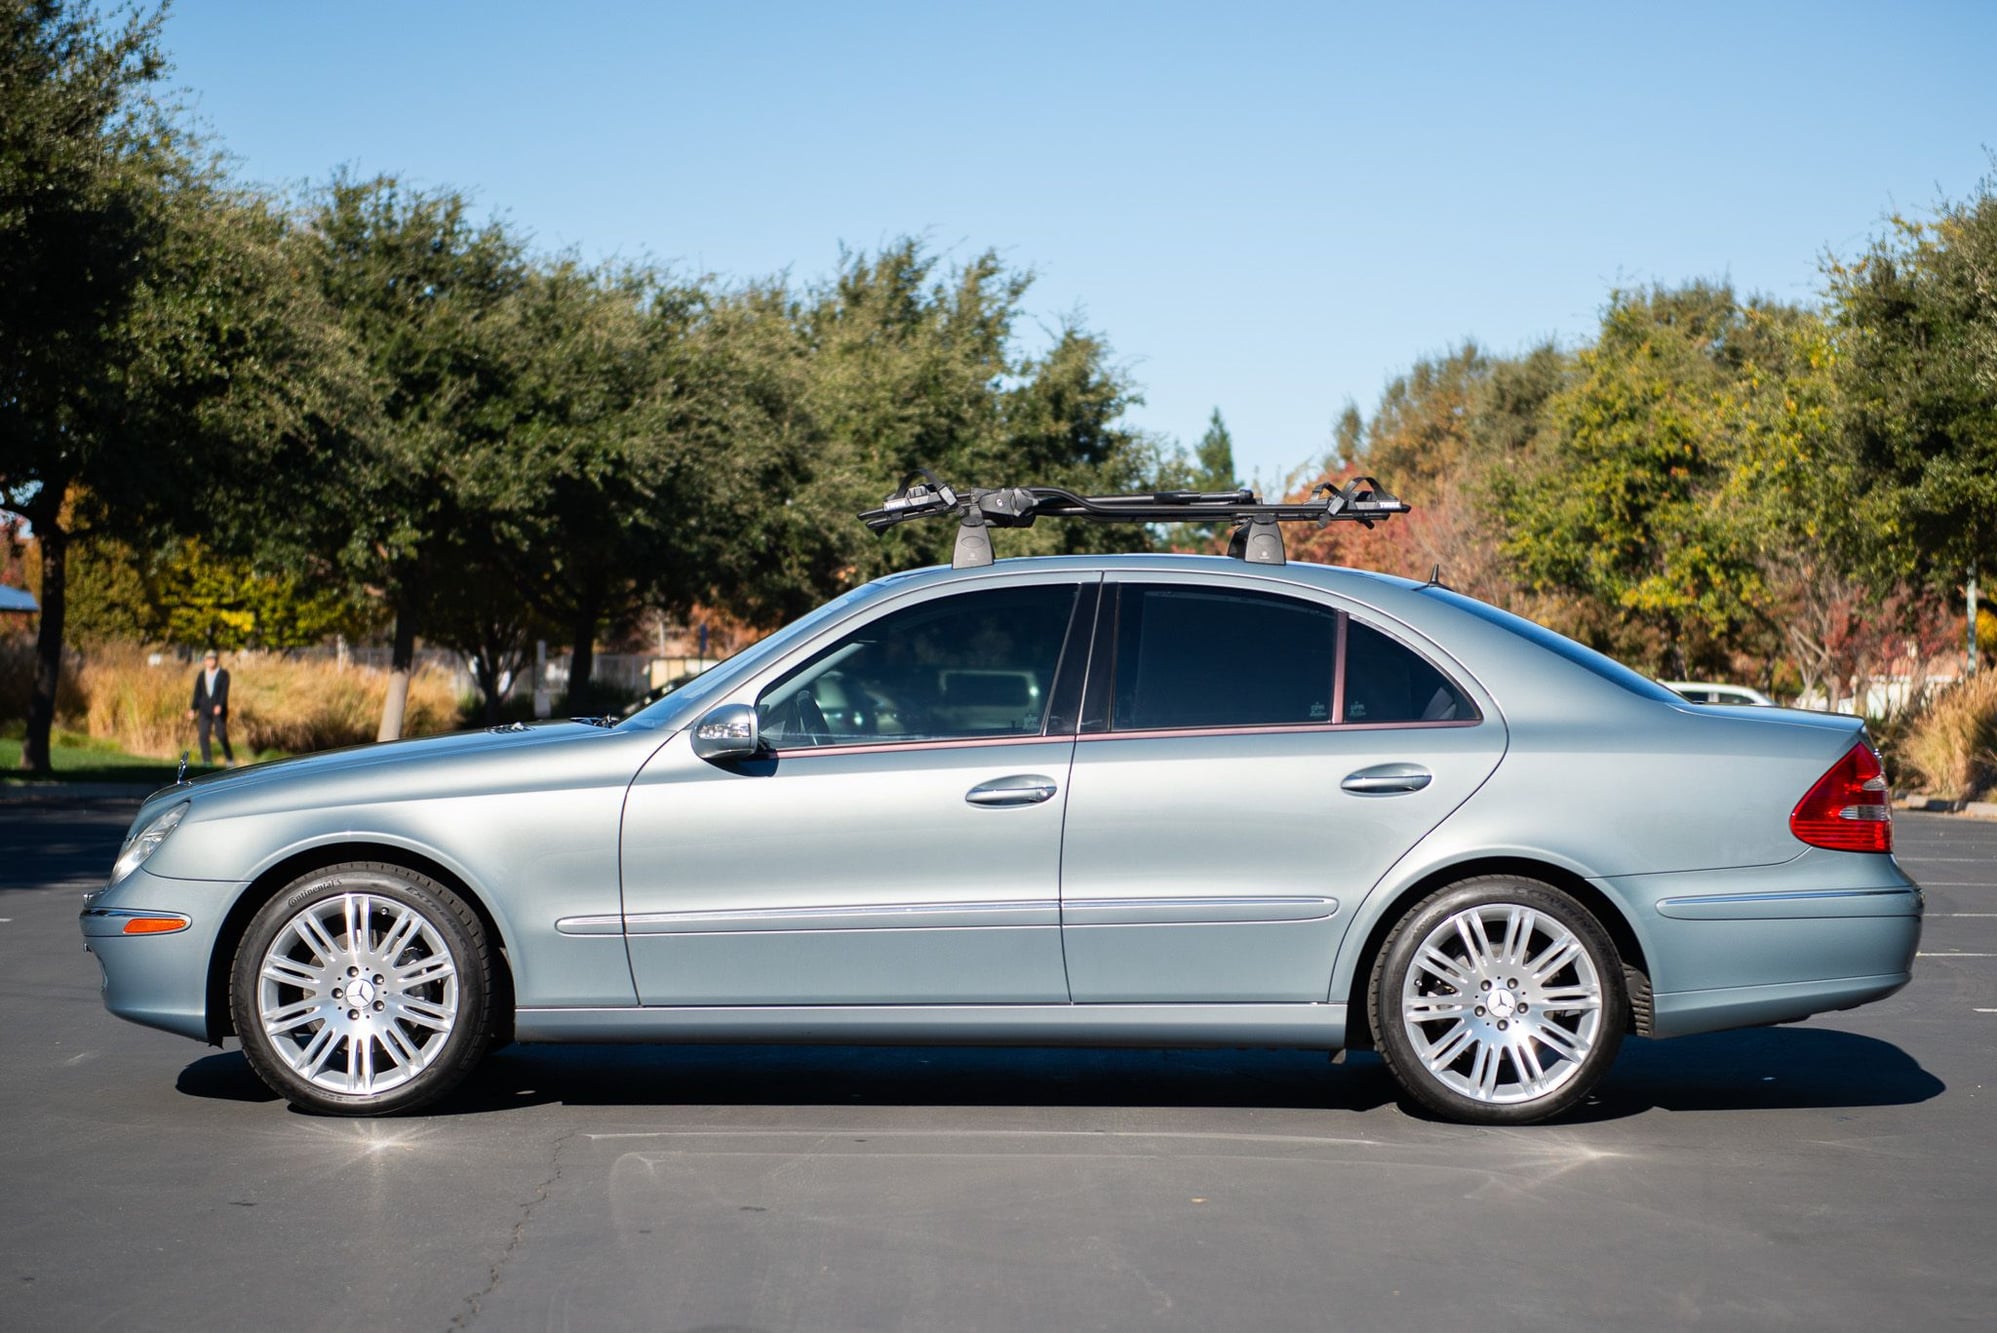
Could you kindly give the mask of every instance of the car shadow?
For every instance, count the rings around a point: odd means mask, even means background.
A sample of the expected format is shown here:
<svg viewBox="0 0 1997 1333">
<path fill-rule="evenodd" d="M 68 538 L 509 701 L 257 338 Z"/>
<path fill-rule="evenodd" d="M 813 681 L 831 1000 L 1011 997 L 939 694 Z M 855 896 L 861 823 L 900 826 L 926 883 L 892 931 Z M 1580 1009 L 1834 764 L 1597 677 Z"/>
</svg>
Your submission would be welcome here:
<svg viewBox="0 0 1997 1333">
<path fill-rule="evenodd" d="M 1397 1102 L 1397 1090 L 1377 1054 L 1355 1051 L 1334 1067 L 1322 1052 L 1248 1050 L 669 1045 L 582 1045 L 513 1045 L 492 1055 L 456 1092 L 417 1113 L 423 1116 L 485 1115 L 537 1105 L 608 1106 L 854 1105 L 1223 1107 L 1371 1111 Z M 1937 1097 L 1947 1087 L 1897 1046 L 1870 1037 L 1822 1029 L 1764 1028 L 1656 1041 L 1630 1038 L 1598 1092 L 1559 1123 L 1576 1124 L 1620 1119 L 1651 1110 L 1722 1111 L 1910 1105 Z M 185 1067 L 175 1086 L 188 1097 L 243 1102 L 276 1101 L 237 1051 L 205 1056 Z"/>
<path fill-rule="evenodd" d="M 1863 1035 L 1820 1028 L 1764 1027 L 1659 1040 L 1627 1038 L 1608 1077 L 1587 1104 L 1563 1119 L 1569 1123 L 1618 1118 L 1652 1109 L 1679 1111 L 1840 1108 L 1918 1104 L 1940 1095 L 1948 1086 L 1895 1044 Z"/>
</svg>

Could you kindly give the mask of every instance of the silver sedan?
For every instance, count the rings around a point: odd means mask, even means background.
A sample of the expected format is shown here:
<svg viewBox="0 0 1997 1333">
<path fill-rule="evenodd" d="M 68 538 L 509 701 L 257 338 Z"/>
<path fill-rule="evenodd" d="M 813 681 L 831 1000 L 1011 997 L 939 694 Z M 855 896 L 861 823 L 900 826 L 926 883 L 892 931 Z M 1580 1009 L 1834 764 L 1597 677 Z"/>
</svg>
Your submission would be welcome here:
<svg viewBox="0 0 1997 1333">
<path fill-rule="evenodd" d="M 494 1046 L 515 1040 L 1376 1047 L 1413 1103 L 1465 1122 L 1528 1123 L 1574 1107 L 1605 1075 L 1626 1032 L 1656 1037 L 1791 1020 L 1884 997 L 1908 982 L 1923 898 L 1895 861 L 1881 765 L 1857 719 L 1776 709 L 1698 706 L 1576 643 L 1442 587 L 1349 570 L 1180 556 L 1029 559 L 894 575 L 850 592 L 626 720 L 510 727 L 301 758 L 178 784 L 149 798 L 81 924 L 113 1014 L 209 1043 L 236 1036 L 257 1074 L 298 1107 L 350 1116 L 410 1110 L 445 1094 Z"/>
</svg>

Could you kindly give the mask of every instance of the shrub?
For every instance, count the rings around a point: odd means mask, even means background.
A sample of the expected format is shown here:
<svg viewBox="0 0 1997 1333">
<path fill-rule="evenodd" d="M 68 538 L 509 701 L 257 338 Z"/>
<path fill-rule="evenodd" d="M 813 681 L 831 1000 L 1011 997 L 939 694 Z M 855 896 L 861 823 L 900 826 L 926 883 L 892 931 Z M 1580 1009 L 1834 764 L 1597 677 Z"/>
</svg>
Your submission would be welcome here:
<svg viewBox="0 0 1997 1333">
<path fill-rule="evenodd" d="M 1985 670 L 1942 691 L 1906 724 L 1896 746 L 1896 757 L 1908 777 L 1948 800 L 1973 798 L 1979 791 L 1997 781 L 1997 670 Z"/>
</svg>

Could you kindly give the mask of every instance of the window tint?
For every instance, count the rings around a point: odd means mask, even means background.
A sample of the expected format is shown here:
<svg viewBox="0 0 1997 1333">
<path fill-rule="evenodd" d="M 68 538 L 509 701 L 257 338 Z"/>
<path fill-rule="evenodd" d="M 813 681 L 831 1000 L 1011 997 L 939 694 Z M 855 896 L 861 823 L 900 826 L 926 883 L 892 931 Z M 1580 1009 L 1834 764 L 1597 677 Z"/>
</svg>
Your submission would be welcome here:
<svg viewBox="0 0 1997 1333">
<path fill-rule="evenodd" d="M 1337 615 L 1327 608 L 1268 594 L 1128 585 L 1122 587 L 1115 672 L 1112 728 L 1131 730 L 1330 722 L 1337 637 Z"/>
<path fill-rule="evenodd" d="M 1478 716 L 1472 704 L 1449 680 L 1415 652 L 1353 619 L 1347 627 L 1344 721 L 1351 723 L 1390 723 L 1470 720 Z"/>
<path fill-rule="evenodd" d="M 1073 584 L 969 592 L 937 599 L 881 617 L 834 644 L 766 690 L 757 702 L 762 736 L 775 748 L 1039 734 L 1076 594 Z"/>
</svg>

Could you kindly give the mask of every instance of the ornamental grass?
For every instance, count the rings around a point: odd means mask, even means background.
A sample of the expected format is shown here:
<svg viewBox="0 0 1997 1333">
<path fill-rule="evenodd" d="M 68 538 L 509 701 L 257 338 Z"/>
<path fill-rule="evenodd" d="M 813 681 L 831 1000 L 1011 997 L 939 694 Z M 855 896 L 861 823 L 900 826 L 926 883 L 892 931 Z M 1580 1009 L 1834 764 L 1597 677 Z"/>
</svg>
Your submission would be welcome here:
<svg viewBox="0 0 1997 1333">
<path fill-rule="evenodd" d="M 268 752 L 302 753 L 374 741 L 388 682 L 387 674 L 323 661 L 246 654 L 232 655 L 225 664 L 231 672 L 229 738 L 244 758 Z M 143 648 L 124 646 L 94 650 L 76 673 L 77 697 L 58 719 L 94 739 L 109 740 L 132 754 L 170 758 L 197 745 L 194 722 L 186 717 L 198 663 L 183 663 L 171 657 L 154 666 Z M 403 735 L 414 736 L 453 730 L 459 723 L 459 709 L 448 677 L 426 669 L 412 676 Z"/>
<path fill-rule="evenodd" d="M 1905 772 L 1901 787 L 1921 787 L 1949 800 L 1971 799 L 1997 782 L 1997 669 L 1987 669 L 1940 692 L 1908 723 L 1895 750 Z"/>
</svg>

